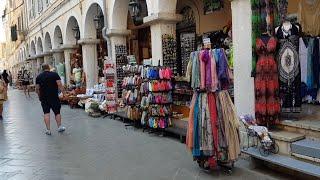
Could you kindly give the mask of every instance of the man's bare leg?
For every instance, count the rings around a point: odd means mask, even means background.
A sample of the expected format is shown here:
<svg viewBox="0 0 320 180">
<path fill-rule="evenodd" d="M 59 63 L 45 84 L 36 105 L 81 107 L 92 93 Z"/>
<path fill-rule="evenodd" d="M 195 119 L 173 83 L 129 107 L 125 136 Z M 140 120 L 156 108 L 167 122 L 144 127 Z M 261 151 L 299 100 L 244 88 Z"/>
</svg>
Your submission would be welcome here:
<svg viewBox="0 0 320 180">
<path fill-rule="evenodd" d="M 55 117 L 55 118 L 57 125 L 58 129 L 61 125 L 61 120 L 62 122 L 61 118 L 61 114 L 57 114 Z"/>
<path fill-rule="evenodd" d="M 46 133 L 47 135 L 51 135 L 50 126 L 50 113 L 46 114 L 44 114 L 44 121 L 47 129 Z"/>
<path fill-rule="evenodd" d="M 62 122 L 61 114 L 57 114 L 56 116 L 55 114 L 55 117 L 58 129 L 58 132 L 64 132 L 65 131 L 65 127 L 61 126 Z"/>
</svg>

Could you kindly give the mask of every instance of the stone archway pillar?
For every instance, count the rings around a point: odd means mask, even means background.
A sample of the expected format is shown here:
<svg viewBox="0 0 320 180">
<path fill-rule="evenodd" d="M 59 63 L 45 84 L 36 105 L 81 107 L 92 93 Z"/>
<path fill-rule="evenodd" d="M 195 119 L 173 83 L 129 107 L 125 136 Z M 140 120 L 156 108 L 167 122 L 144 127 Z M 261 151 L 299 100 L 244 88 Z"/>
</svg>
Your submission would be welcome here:
<svg viewBox="0 0 320 180">
<path fill-rule="evenodd" d="M 114 48 L 118 45 L 122 45 L 126 46 L 126 38 L 131 32 L 130 30 L 124 29 L 108 29 L 106 33 L 109 38 L 110 38 L 110 42 L 111 46 L 112 57 L 111 57 L 114 62 L 116 61 L 116 48 Z"/>
<path fill-rule="evenodd" d="M 121 45 L 126 46 L 127 42 L 126 44 L 127 37 L 131 32 L 130 30 L 124 29 L 108 29 L 106 33 L 110 40 L 110 43 L 112 55 L 111 60 L 112 58 L 113 63 L 117 65 L 116 62 L 116 57 L 117 55 L 116 50 L 116 46 L 117 46 Z M 117 80 L 117 72 L 115 75 L 115 79 Z M 118 97 L 118 93 L 116 90 L 116 97 Z M 118 89 L 117 86 L 117 82 L 116 85 L 116 89 Z"/>
<path fill-rule="evenodd" d="M 232 14 L 232 24 L 233 40 L 234 62 L 234 88 L 235 104 L 238 115 L 249 114 L 254 115 L 255 111 L 254 80 L 251 76 L 252 60 L 252 41 L 251 43 L 252 31 L 251 16 L 252 14 L 250 0 L 234 0 L 231 2 Z"/>
<path fill-rule="evenodd" d="M 83 60 L 83 70 L 86 76 L 86 87 L 89 88 L 93 88 L 98 82 L 98 64 L 97 57 L 98 59 L 97 49 L 97 45 L 99 42 L 99 40 L 97 39 L 81 39 L 83 40 L 79 40 L 79 44 L 83 45 L 82 46 Z"/>
<path fill-rule="evenodd" d="M 53 59 L 56 70 L 56 72 L 58 72 L 57 65 L 60 63 L 64 64 L 65 66 L 63 67 L 67 66 L 65 64 L 64 55 L 64 51 L 61 49 L 54 49 L 53 52 Z M 63 85 L 67 84 L 66 83 L 66 68 L 64 68 L 64 76 L 62 77 L 61 78 Z"/>
<path fill-rule="evenodd" d="M 150 26 L 151 33 L 152 53 L 153 65 L 158 65 L 159 59 L 162 66 L 163 63 L 163 55 L 162 40 L 162 36 L 165 34 L 174 35 L 175 37 L 176 33 L 176 23 L 182 20 L 182 16 L 178 14 L 172 13 L 156 13 L 158 14 L 153 14 L 144 18 L 144 23 L 149 24 Z"/>
<path fill-rule="evenodd" d="M 32 70 L 33 80 L 33 84 L 36 84 L 36 78 L 38 74 L 37 67 L 37 60 L 36 59 L 32 59 L 31 61 L 32 65 Z"/>
</svg>

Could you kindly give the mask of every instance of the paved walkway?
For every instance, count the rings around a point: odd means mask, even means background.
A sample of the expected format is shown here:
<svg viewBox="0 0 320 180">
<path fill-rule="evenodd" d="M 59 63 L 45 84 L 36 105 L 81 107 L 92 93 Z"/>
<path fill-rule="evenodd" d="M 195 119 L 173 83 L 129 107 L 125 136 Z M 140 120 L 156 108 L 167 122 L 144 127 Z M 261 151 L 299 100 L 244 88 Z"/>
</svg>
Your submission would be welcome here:
<svg viewBox="0 0 320 180">
<path fill-rule="evenodd" d="M 64 123 L 68 130 L 63 134 L 56 133 L 56 126 L 54 121 L 52 121 L 53 136 L 48 136 L 44 135 L 44 125 L 42 122 L 42 113 L 38 102 L 34 94 L 32 99 L 27 99 L 22 92 L 12 89 L 9 93 L 9 101 L 5 103 L 4 119 L 0 124 L 0 179 L 43 180 L 119 180 L 196 180 L 223 179 L 275 179 L 263 172 L 249 170 L 247 161 L 241 160 L 237 163 L 233 174 L 229 176 L 224 173 L 219 172 L 207 173 L 199 169 L 196 163 L 192 161 L 192 156 L 187 151 L 184 144 L 175 139 L 164 137 L 159 137 L 131 128 L 125 129 L 123 123 L 114 120 L 98 118 L 94 119 L 87 116 L 83 110 L 77 109 L 70 110 L 68 106 L 64 106 L 62 111 Z"/>
</svg>

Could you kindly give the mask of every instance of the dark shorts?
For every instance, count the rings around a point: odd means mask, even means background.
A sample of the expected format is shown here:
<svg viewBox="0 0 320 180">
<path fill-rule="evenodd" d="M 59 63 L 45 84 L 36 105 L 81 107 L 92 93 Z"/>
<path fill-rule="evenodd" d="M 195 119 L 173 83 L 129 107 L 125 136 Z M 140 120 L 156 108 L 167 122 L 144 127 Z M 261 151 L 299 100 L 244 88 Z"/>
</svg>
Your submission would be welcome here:
<svg viewBox="0 0 320 180">
<path fill-rule="evenodd" d="M 57 98 L 58 99 L 43 100 L 42 99 L 41 104 L 44 114 L 49 114 L 51 109 L 53 110 L 51 111 L 53 111 L 55 115 L 59 115 L 60 114 L 61 106 L 60 100 Z"/>
<path fill-rule="evenodd" d="M 30 85 L 30 82 L 28 81 L 22 81 L 22 85 L 26 86 Z"/>
</svg>

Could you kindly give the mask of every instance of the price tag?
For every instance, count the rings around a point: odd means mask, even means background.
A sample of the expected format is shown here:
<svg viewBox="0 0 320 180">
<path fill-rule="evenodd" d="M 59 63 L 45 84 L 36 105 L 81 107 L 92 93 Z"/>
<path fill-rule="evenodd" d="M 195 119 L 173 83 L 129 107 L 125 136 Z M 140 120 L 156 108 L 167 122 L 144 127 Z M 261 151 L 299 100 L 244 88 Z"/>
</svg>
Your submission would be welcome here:
<svg viewBox="0 0 320 180">
<path fill-rule="evenodd" d="M 203 44 L 206 46 L 207 45 L 211 45 L 211 41 L 210 38 L 204 38 L 203 40 Z"/>
</svg>

